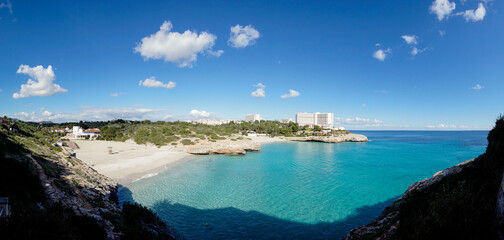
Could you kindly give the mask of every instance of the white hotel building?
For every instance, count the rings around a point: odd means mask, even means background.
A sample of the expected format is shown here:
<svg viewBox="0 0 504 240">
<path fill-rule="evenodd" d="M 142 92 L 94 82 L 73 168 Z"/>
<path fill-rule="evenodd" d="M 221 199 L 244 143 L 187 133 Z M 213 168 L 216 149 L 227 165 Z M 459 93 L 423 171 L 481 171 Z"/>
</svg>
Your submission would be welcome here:
<svg viewBox="0 0 504 240">
<path fill-rule="evenodd" d="M 245 115 L 245 121 L 251 122 L 255 122 L 256 120 L 258 121 L 262 120 L 260 118 L 260 114 L 249 114 Z"/>
<path fill-rule="evenodd" d="M 313 127 L 316 125 L 323 128 L 333 128 L 334 122 L 334 114 L 332 113 L 321 113 L 318 112 L 314 113 L 296 113 L 296 123 L 300 124 L 299 125 L 299 126 L 303 126 L 307 125 L 311 127 Z"/>
</svg>

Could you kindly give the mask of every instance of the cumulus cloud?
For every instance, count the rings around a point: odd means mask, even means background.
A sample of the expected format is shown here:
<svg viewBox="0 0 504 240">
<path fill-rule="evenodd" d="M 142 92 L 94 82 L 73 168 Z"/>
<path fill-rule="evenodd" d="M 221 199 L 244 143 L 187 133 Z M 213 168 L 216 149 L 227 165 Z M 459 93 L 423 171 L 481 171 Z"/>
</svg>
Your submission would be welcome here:
<svg viewBox="0 0 504 240">
<path fill-rule="evenodd" d="M 383 62 L 387 57 L 388 54 L 391 53 L 391 49 L 389 48 L 384 50 L 382 49 L 380 49 L 374 52 L 373 57 L 378 60 Z"/>
<path fill-rule="evenodd" d="M 251 96 L 258 98 L 264 98 L 265 96 L 265 90 L 263 88 L 259 88 L 257 89 L 251 93 Z"/>
<path fill-rule="evenodd" d="M 417 41 L 418 37 L 414 35 L 405 35 L 401 36 L 407 44 L 413 45 L 417 44 Z"/>
<path fill-rule="evenodd" d="M 201 111 L 195 109 L 190 111 L 190 115 L 192 115 L 194 117 L 198 118 L 200 117 L 207 118 L 214 114 L 216 113 L 214 113 L 208 112 L 203 110 Z"/>
<path fill-rule="evenodd" d="M 159 119 L 168 114 L 169 111 L 164 109 L 146 109 L 124 108 L 98 108 L 90 106 L 82 106 L 78 112 L 53 112 L 43 109 L 40 113 L 34 112 L 19 112 L 14 114 L 14 116 L 24 121 L 29 121 L 38 122 L 42 121 L 65 122 L 85 120 L 92 121 L 104 121 L 119 118 L 132 120 L 155 119 Z"/>
<path fill-rule="evenodd" d="M 476 90 L 480 90 L 484 88 L 484 87 L 479 84 L 476 84 L 475 86 L 470 89 Z"/>
<path fill-rule="evenodd" d="M 20 98 L 24 98 L 32 96 L 40 96 L 42 97 L 55 95 L 57 93 L 63 93 L 68 91 L 59 85 L 52 82 L 56 79 L 51 64 L 46 68 L 40 65 L 35 67 L 30 67 L 27 65 L 20 65 L 17 71 L 18 74 L 25 74 L 31 77 L 26 84 L 22 84 L 19 92 L 13 94 L 13 98 L 17 99 Z"/>
<path fill-rule="evenodd" d="M 289 93 L 281 95 L 281 98 L 291 98 L 300 96 L 300 93 L 299 92 L 292 89 L 289 89 Z"/>
<path fill-rule="evenodd" d="M 169 21 L 164 21 L 159 30 L 155 33 L 143 38 L 139 44 L 133 49 L 146 59 L 164 59 L 165 62 L 171 62 L 175 63 L 180 67 L 192 67 L 197 60 L 197 54 L 208 54 L 219 57 L 223 52 L 223 50 L 213 51 L 212 48 L 214 45 L 217 38 L 215 35 L 205 32 L 199 34 L 190 30 L 180 33 L 171 31 L 173 27 L 172 23 Z"/>
<path fill-rule="evenodd" d="M 265 84 L 259 83 L 255 85 L 254 86 L 258 88 L 259 89 L 257 89 L 251 93 L 251 97 L 252 96 L 256 98 L 264 98 L 265 96 L 265 87 L 267 86 L 263 85 Z"/>
<path fill-rule="evenodd" d="M 427 50 L 427 48 L 419 49 L 415 47 L 410 51 L 412 52 L 410 52 L 412 56 L 416 56 L 418 54 L 423 52 Z"/>
<path fill-rule="evenodd" d="M 482 21 L 484 18 L 486 14 L 486 10 L 483 4 L 484 3 L 479 3 L 478 6 L 479 7 L 475 10 L 467 10 L 464 12 L 457 14 L 463 16 L 467 22 L 471 21 L 473 22 Z"/>
<path fill-rule="evenodd" d="M 264 88 L 267 86 L 263 85 L 265 84 L 259 83 L 253 86 L 260 88 Z"/>
<path fill-rule="evenodd" d="M 237 25 L 230 28 L 230 37 L 228 41 L 228 45 L 235 48 L 242 48 L 255 44 L 256 40 L 260 37 L 260 33 L 251 25 L 246 26 L 244 27 L 238 24 Z"/>
<path fill-rule="evenodd" d="M 451 15 L 451 13 L 455 10 L 456 6 L 456 2 L 451 2 L 448 0 L 435 0 L 432 4 L 430 8 L 430 12 L 437 15 L 438 20 L 441 21 Z"/>
<path fill-rule="evenodd" d="M 149 87 L 149 88 L 153 87 L 158 88 L 166 88 L 171 89 L 175 87 L 176 85 L 176 83 L 171 81 L 165 84 L 159 81 L 158 82 L 154 76 L 151 77 L 144 80 L 145 81 L 140 80 L 139 82 L 139 86 Z"/>
</svg>

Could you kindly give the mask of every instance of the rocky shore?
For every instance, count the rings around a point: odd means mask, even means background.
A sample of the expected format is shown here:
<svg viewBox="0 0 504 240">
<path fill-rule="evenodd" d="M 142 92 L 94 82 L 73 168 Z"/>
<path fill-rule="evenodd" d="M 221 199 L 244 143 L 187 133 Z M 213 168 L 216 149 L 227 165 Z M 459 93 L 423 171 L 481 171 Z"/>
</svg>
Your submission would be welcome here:
<svg viewBox="0 0 504 240">
<path fill-rule="evenodd" d="M 411 184 L 403 195 L 384 210 L 377 219 L 366 225 L 353 229 L 343 239 L 347 240 L 362 239 L 377 239 L 384 240 L 409 239 L 504 239 L 504 117 L 500 117 L 496 122 L 495 126 L 488 135 L 488 145 L 485 153 L 476 158 L 464 162 L 436 173 L 430 178 Z"/>
<path fill-rule="evenodd" d="M 367 137 L 363 135 L 350 133 L 350 134 L 343 135 L 339 136 L 320 136 L 298 137 L 284 137 L 282 138 L 291 141 L 313 142 L 337 143 L 348 142 L 366 142 L 368 141 Z"/>
</svg>

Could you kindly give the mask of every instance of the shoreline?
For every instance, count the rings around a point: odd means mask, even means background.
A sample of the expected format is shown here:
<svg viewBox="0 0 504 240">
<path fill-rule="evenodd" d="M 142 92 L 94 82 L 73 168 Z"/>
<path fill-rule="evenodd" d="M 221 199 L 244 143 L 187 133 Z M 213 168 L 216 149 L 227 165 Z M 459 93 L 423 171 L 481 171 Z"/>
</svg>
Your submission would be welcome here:
<svg viewBox="0 0 504 240">
<path fill-rule="evenodd" d="M 143 145 L 127 142 L 75 140 L 80 149 L 74 149 L 77 158 L 84 162 L 99 173 L 104 175 L 112 179 L 122 185 L 126 185 L 148 175 L 157 174 L 165 170 L 170 165 L 180 161 L 187 160 L 193 157 L 191 154 L 183 152 L 173 151 L 163 147 L 159 148 L 155 146 Z M 112 154 L 109 153 L 109 147 L 112 147 Z"/>
<path fill-rule="evenodd" d="M 260 146 L 266 144 L 296 142 L 301 140 L 295 139 L 261 136 L 259 137 L 247 137 L 247 140 L 242 140 L 238 142 L 234 142 L 227 140 L 220 141 L 214 144 L 210 144 L 207 142 L 201 143 L 195 146 L 166 146 L 158 147 L 151 144 L 137 144 L 132 141 L 120 142 L 115 141 L 85 140 L 72 140 L 80 147 L 73 150 L 77 158 L 84 162 L 97 172 L 106 176 L 112 179 L 121 185 L 126 186 L 130 183 L 155 176 L 173 166 L 194 158 L 198 155 L 204 155 L 222 153 L 233 155 L 228 152 L 218 152 L 235 146 L 242 147 L 240 154 L 244 154 L 248 151 L 260 151 Z M 207 152 L 209 148 L 216 148 L 205 154 L 200 154 L 193 149 L 203 149 Z M 332 143 L 341 142 L 342 138 Z M 233 149 L 233 151 L 240 151 L 239 149 Z"/>
</svg>

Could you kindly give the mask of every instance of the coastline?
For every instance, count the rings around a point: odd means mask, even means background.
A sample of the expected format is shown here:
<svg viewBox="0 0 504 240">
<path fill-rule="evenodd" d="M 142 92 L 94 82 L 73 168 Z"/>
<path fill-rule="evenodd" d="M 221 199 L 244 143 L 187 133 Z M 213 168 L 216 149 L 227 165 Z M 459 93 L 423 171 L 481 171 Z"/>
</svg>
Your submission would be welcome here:
<svg viewBox="0 0 504 240">
<path fill-rule="evenodd" d="M 98 172 L 117 181 L 119 184 L 126 185 L 149 174 L 157 174 L 163 171 L 170 165 L 176 162 L 187 160 L 193 156 L 189 153 L 172 151 L 164 147 L 159 148 L 154 146 L 146 145 L 141 145 L 134 143 L 126 142 L 104 141 L 98 141 L 78 140 L 74 142 L 78 144 L 79 149 L 74 149 L 77 158 L 81 160 L 90 166 Z M 112 154 L 109 153 L 109 147 L 112 147 Z"/>
<path fill-rule="evenodd" d="M 188 153 L 182 149 L 178 149 L 171 146 L 165 146 L 159 147 L 149 144 L 145 145 L 141 144 L 137 144 L 131 141 L 122 142 L 112 141 L 103 141 L 73 140 L 80 147 L 74 150 L 77 158 L 81 160 L 98 172 L 113 179 L 122 185 L 127 185 L 131 183 L 145 178 L 152 177 L 166 170 L 176 164 L 195 158 L 195 154 Z M 284 139 L 265 137 L 250 137 L 251 140 L 247 140 L 247 142 L 261 145 L 265 144 L 281 142 L 288 142 Z M 112 154 L 108 153 L 111 146 Z"/>
<path fill-rule="evenodd" d="M 195 158 L 195 155 L 221 154 L 238 155 L 242 155 L 249 151 L 260 151 L 261 145 L 275 143 L 281 143 L 297 141 L 314 141 L 338 143 L 344 141 L 353 141 L 352 140 L 339 137 L 321 140 L 307 139 L 293 139 L 281 137 L 272 137 L 260 136 L 258 137 L 248 137 L 238 141 L 222 140 L 215 143 L 204 141 L 199 142 L 195 145 L 183 146 L 172 146 L 168 145 L 160 147 L 155 146 L 151 144 L 137 144 L 130 140 L 123 142 L 93 140 L 95 141 L 83 140 L 73 140 L 79 147 L 74 150 L 76 157 L 84 162 L 98 172 L 114 180 L 123 186 L 139 180 L 155 176 L 176 164 Z"/>
</svg>

